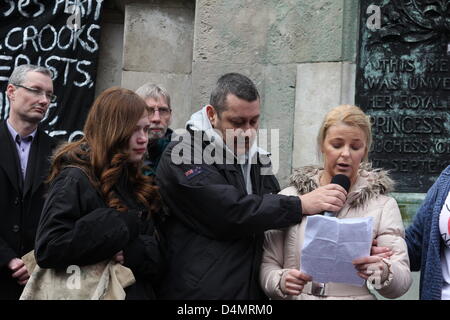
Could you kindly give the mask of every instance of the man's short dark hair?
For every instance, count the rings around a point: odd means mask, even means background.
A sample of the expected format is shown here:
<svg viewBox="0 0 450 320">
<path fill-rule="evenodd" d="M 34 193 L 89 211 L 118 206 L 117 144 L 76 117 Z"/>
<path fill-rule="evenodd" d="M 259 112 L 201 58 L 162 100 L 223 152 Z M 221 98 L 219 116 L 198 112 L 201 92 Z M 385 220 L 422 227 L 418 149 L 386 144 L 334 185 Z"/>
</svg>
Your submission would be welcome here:
<svg viewBox="0 0 450 320">
<path fill-rule="evenodd" d="M 212 92 L 210 98 L 210 105 L 213 106 L 216 111 L 219 115 L 227 109 L 226 98 L 228 94 L 232 94 L 241 99 L 251 102 L 259 99 L 259 94 L 257 89 L 252 81 L 247 77 L 241 74 L 237 73 L 229 73 L 220 77 L 217 82 L 215 87 Z"/>
</svg>

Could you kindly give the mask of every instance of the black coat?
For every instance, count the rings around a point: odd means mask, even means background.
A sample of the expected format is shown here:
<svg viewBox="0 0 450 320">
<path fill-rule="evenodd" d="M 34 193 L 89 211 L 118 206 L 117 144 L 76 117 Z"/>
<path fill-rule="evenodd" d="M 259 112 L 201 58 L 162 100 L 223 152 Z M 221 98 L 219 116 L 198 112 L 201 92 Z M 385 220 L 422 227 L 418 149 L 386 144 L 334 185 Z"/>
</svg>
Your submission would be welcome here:
<svg viewBox="0 0 450 320">
<path fill-rule="evenodd" d="M 168 247 L 168 270 L 161 283 L 158 294 L 162 299 L 260 299 L 264 297 L 259 285 L 259 270 L 261 262 L 264 231 L 269 229 L 286 227 L 299 222 L 301 218 L 301 204 L 299 198 L 279 195 L 279 185 L 273 175 L 261 175 L 262 165 L 260 161 L 251 167 L 251 177 L 254 195 L 247 195 L 243 174 L 239 164 L 174 164 L 171 160 L 171 153 L 174 147 L 184 144 L 183 149 L 189 150 L 187 138 L 179 142 L 172 142 L 165 151 L 159 164 L 156 176 L 160 191 L 169 214 L 163 228 Z M 194 148 L 199 155 L 209 143 L 204 141 L 202 145 L 191 143 L 190 153 L 194 154 Z"/>
<path fill-rule="evenodd" d="M 81 169 L 74 167 L 65 167 L 52 183 L 42 213 L 36 237 L 35 253 L 37 263 L 44 268 L 66 268 L 71 265 L 90 265 L 110 258 L 123 249 L 125 265 L 131 269 L 136 279 L 136 283 L 126 289 L 126 299 L 154 299 L 153 283 L 157 281 L 164 261 L 157 234 L 152 218 L 146 220 L 142 208 L 133 199 L 129 192 L 128 186 L 119 183 L 115 188 L 116 192 L 129 209 L 126 213 L 107 207 L 99 191 L 93 187 L 88 178 Z"/>
<path fill-rule="evenodd" d="M 37 132 L 31 146 L 28 162 L 26 180 L 23 185 L 19 184 L 19 160 L 15 143 L 7 128 L 6 121 L 1 121 L 0 126 L 0 299 L 18 299 L 24 287 L 19 285 L 16 280 L 11 277 L 11 272 L 7 267 L 8 262 L 15 257 L 19 258 L 34 248 L 35 234 L 43 205 L 46 188 L 44 182 L 48 174 L 50 163 L 49 159 L 52 151 L 56 145 L 56 141 L 39 128 Z"/>
<path fill-rule="evenodd" d="M 169 128 L 168 128 L 164 137 L 151 142 L 149 141 L 147 148 L 146 158 L 144 161 L 144 169 L 143 173 L 148 176 L 155 176 L 157 167 L 163 152 L 167 146 L 170 142 L 172 138 L 173 131 Z"/>
</svg>

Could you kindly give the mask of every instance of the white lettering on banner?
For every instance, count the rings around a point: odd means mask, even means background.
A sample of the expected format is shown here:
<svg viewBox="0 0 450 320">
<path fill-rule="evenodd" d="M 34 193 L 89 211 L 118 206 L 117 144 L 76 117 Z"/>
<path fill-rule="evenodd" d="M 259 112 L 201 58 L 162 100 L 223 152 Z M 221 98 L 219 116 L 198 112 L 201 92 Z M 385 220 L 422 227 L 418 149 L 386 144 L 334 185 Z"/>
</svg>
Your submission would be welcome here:
<svg viewBox="0 0 450 320">
<path fill-rule="evenodd" d="M 95 13 L 94 18 L 95 22 L 96 21 L 98 20 L 100 15 L 100 11 L 102 4 L 104 0 L 96 0 L 97 4 Z"/>
<path fill-rule="evenodd" d="M 0 93 L 0 105 L 4 104 L 5 107 L 3 109 L 3 114 L 1 113 L 2 109 L 1 107 L 0 110 L 0 117 L 4 118 L 2 119 L 7 119 L 7 118 L 9 114 L 9 102 L 8 98 L 7 98 L 5 93 L 1 92 Z"/>
<path fill-rule="evenodd" d="M 28 18 L 31 17 L 35 18 L 36 17 L 40 16 L 45 10 L 45 6 L 37 0 L 34 0 L 31 2 L 39 6 L 39 10 L 33 13 L 31 13 L 25 10 L 26 7 L 30 5 L 30 0 L 19 0 L 18 5 L 18 10 L 21 15 Z"/>
<path fill-rule="evenodd" d="M 47 66 L 47 62 L 54 59 L 58 61 L 61 61 L 66 63 L 64 71 L 64 78 L 63 85 L 66 85 L 67 83 L 67 78 L 69 70 L 69 65 L 72 63 L 74 63 L 78 61 L 75 59 L 68 58 L 56 56 L 51 56 L 46 60 L 46 64 Z M 54 68 L 56 72 L 56 70 L 54 67 L 53 70 Z M 55 79 L 57 76 L 56 74 Z"/>
<path fill-rule="evenodd" d="M 93 6 L 93 0 L 55 0 L 55 4 L 53 8 L 53 15 L 55 15 L 59 8 L 62 3 L 64 6 L 64 12 L 68 14 L 74 14 L 74 6 L 78 6 L 82 17 L 86 16 L 91 14 Z M 94 19 L 96 21 L 99 19 L 102 5 L 105 0 L 96 0 L 96 4 L 95 8 Z"/>
<path fill-rule="evenodd" d="M 20 54 L 16 57 L 15 62 L 15 67 L 22 64 L 30 64 L 30 60 L 27 56 L 23 54 Z M 19 63 L 20 59 L 22 59 L 26 61 L 23 63 Z"/>
<path fill-rule="evenodd" d="M 9 16 L 13 11 L 14 13 L 15 7 L 15 2 L 12 0 L 5 1 L 7 0 L 4 1 L 7 2 L 8 2 L 10 6 L 9 9 L 4 12 L 3 11 L 3 16 L 5 17 Z"/>
<path fill-rule="evenodd" d="M 95 24 L 93 24 L 88 28 L 87 35 L 87 39 L 93 43 L 93 47 L 87 46 L 85 49 L 90 52 L 92 53 L 97 51 L 99 47 L 98 46 L 97 41 L 91 36 L 91 32 L 96 29 L 99 30 L 100 30 L 100 26 Z"/>
<path fill-rule="evenodd" d="M 19 12 L 25 17 L 30 17 L 30 15 L 26 12 L 23 10 L 23 6 L 24 7 L 28 6 L 29 2 L 29 0 L 19 0 L 18 7 Z"/>
<path fill-rule="evenodd" d="M 33 14 L 33 16 L 34 18 L 40 16 L 45 10 L 45 6 L 37 1 L 38 0 L 34 0 L 32 1 L 40 7 L 40 10 Z"/>
<path fill-rule="evenodd" d="M 12 57 L 10 56 L 0 55 L 0 60 L 8 61 L 12 61 Z M 8 75 L 11 68 L 10 66 L 2 66 L 1 68 L 0 66 L 0 70 L 3 70 L 8 71 Z M 0 76 L 0 81 L 8 81 L 9 77 Z M 0 63 L 1 65 L 1 61 Z"/>
<path fill-rule="evenodd" d="M 40 47 L 42 51 L 50 51 L 54 49 L 56 45 L 57 41 L 58 35 L 55 28 L 52 25 L 48 24 L 47 25 L 43 27 L 39 33 L 38 41 L 39 43 L 39 47 Z M 44 49 L 44 45 L 42 43 L 42 38 L 49 39 L 49 37 L 43 37 L 43 34 L 45 30 L 50 29 L 50 32 L 47 33 L 53 37 L 53 41 L 52 43 L 49 47 L 45 48 Z"/>
<path fill-rule="evenodd" d="M 79 45 L 85 50 L 91 53 L 98 51 L 99 47 L 97 40 L 93 37 L 93 33 L 97 30 L 100 30 L 100 26 L 96 24 L 92 24 L 87 28 L 83 26 L 77 30 L 73 29 L 66 25 L 62 26 L 58 32 L 55 27 L 47 23 L 42 29 L 38 30 L 35 26 L 31 25 L 24 28 L 18 27 L 12 28 L 6 35 L 4 42 L 6 48 L 12 51 L 24 50 L 29 49 L 29 42 L 36 52 L 53 50 L 57 46 L 61 49 L 68 49 L 71 45 L 73 50 L 77 49 L 77 46 Z M 48 47 L 44 47 L 43 40 L 47 40 L 51 36 L 53 39 L 52 44 Z M 70 37 L 67 43 L 62 43 L 64 37 L 65 31 L 66 30 L 70 32 Z"/>
<path fill-rule="evenodd" d="M 74 14 L 77 12 L 79 12 L 84 18 L 86 10 L 84 8 L 81 2 L 81 0 L 66 0 L 65 4 L 64 13 L 71 14 L 73 15 Z"/>
<path fill-rule="evenodd" d="M 62 135 L 62 136 L 67 134 L 67 131 L 65 130 L 52 130 L 54 131 L 50 131 L 46 133 L 51 137 L 53 137 L 57 136 Z"/>
<path fill-rule="evenodd" d="M 38 52 L 38 47 L 35 41 L 35 40 L 38 36 L 38 31 L 36 27 L 32 26 L 28 26 L 24 29 L 23 34 L 23 50 L 27 49 L 27 44 L 28 40 L 31 40 L 31 42 L 36 52 Z M 32 35 L 29 35 L 28 29 L 29 30 L 31 30 Z"/>
<path fill-rule="evenodd" d="M 85 29 L 86 27 L 85 25 L 81 27 L 81 28 L 77 30 L 73 30 L 74 34 L 73 48 L 75 51 L 78 42 L 82 47 L 84 49 L 87 51 L 92 53 L 97 51 L 98 49 L 98 45 L 96 40 L 91 36 L 91 32 L 96 29 L 100 29 L 100 26 L 95 24 L 91 24 L 88 29 L 86 33 L 88 41 L 92 42 L 92 46 L 89 45 L 87 41 L 86 42 L 82 40 L 81 35 Z"/>
<path fill-rule="evenodd" d="M 55 15 L 57 11 L 60 4 L 65 3 L 66 0 L 55 0 L 55 7 L 54 5 L 52 14 Z"/>
<path fill-rule="evenodd" d="M 73 30 L 74 35 L 73 44 L 73 49 L 75 50 L 77 46 L 77 43 L 79 43 L 83 49 L 84 49 L 89 52 L 93 53 L 97 51 L 99 47 L 98 46 L 97 41 L 93 38 L 91 37 L 91 33 L 93 29 L 100 29 L 99 25 L 93 24 L 88 28 L 86 33 L 88 42 L 93 42 L 91 46 L 86 42 L 82 40 L 81 35 L 86 28 L 85 24 L 81 28 L 77 30 Z"/>
<path fill-rule="evenodd" d="M 5 38 L 5 44 L 6 48 L 7 48 L 12 51 L 15 51 L 22 47 L 22 43 L 15 47 L 12 46 L 9 42 L 9 40 L 12 34 L 18 31 L 22 31 L 22 28 L 18 27 L 14 27 L 16 28 L 11 29 L 7 34 Z"/>
<path fill-rule="evenodd" d="M 93 61 L 85 60 L 78 60 L 70 58 L 53 55 L 45 59 L 43 64 L 42 61 L 42 56 L 35 57 L 36 60 L 31 60 L 26 54 L 18 54 L 15 58 L 12 56 L 0 55 L 0 71 L 4 70 L 9 71 L 21 64 L 28 64 L 43 65 L 49 69 L 53 74 L 53 80 L 57 79 L 59 76 L 63 76 L 63 85 L 68 85 L 68 78 L 72 71 L 81 76 L 81 78 L 79 77 L 73 82 L 76 87 L 92 87 L 93 81 L 90 73 L 82 66 L 91 66 Z M 0 73 L 0 81 L 8 81 L 9 77 L 2 77 Z M 63 64 L 63 68 L 64 72 L 61 74 L 57 71 L 61 69 L 60 64 Z M 7 63 L 1 63 L 1 61 L 5 61 Z M 12 64 L 13 59 L 14 59 L 14 63 Z"/>
<path fill-rule="evenodd" d="M 57 107 L 57 103 L 51 103 L 49 106 L 47 111 L 44 117 L 41 121 L 42 122 L 46 121 L 49 116 L 50 112 L 51 114 L 51 109 L 55 108 Z M 56 115 L 52 121 L 48 124 L 51 126 L 55 124 L 57 124 L 56 123 L 58 119 L 58 115 Z"/>
<path fill-rule="evenodd" d="M 78 6 L 82 17 L 86 16 L 91 14 L 93 7 L 93 1 L 91 0 L 58 0 L 58 5 L 61 3 L 65 2 L 65 8 L 64 12 L 66 13 L 73 14 L 74 12 L 73 6 Z M 96 0 L 94 19 L 95 21 L 99 19 L 100 15 L 100 11 L 104 0 Z M 54 12 L 56 11 L 54 8 Z M 56 4 L 55 7 L 56 9 Z"/>
<path fill-rule="evenodd" d="M 91 77 L 89 73 L 79 68 L 81 64 L 87 65 L 91 65 L 91 63 L 90 61 L 82 60 L 83 61 L 78 61 L 76 66 L 76 70 L 84 75 L 86 79 L 84 82 L 81 82 L 75 81 L 74 84 L 79 87 L 87 86 L 88 84 L 89 88 L 91 88 L 93 84 L 93 81 L 91 81 Z"/>
<path fill-rule="evenodd" d="M 84 0 L 80 1 L 83 5 L 83 3 L 87 3 L 87 5 L 88 5 L 85 13 L 86 15 L 90 15 L 92 11 L 92 0 L 87 0 L 89 1 Z M 82 8 L 84 9 L 84 7 L 82 4 Z"/>
<path fill-rule="evenodd" d="M 57 42 L 58 48 L 63 50 L 68 49 L 71 44 L 72 44 L 73 40 L 74 37 L 73 32 L 68 26 L 63 26 L 59 31 L 57 37 Z M 64 37 L 62 35 L 64 30 L 66 30 L 69 32 L 70 36 L 69 40 L 67 44 L 63 46 L 61 43 L 61 39 Z"/>
<path fill-rule="evenodd" d="M 79 136 L 83 137 L 81 136 L 84 136 L 84 133 L 81 131 L 77 130 L 77 131 L 72 132 L 69 137 L 68 142 L 70 142 L 74 141 L 75 137 Z"/>
<path fill-rule="evenodd" d="M 78 0 L 65 0 L 65 2 L 64 13 L 71 14 L 73 14 L 75 12 L 75 8 L 80 6 L 79 5 Z"/>
<path fill-rule="evenodd" d="M 80 46 L 81 44 L 82 48 L 85 48 L 85 42 L 82 40 L 80 38 L 81 33 L 83 32 L 86 26 L 81 26 L 81 28 L 77 29 L 70 29 L 73 31 L 74 35 L 74 37 L 72 45 L 73 48 L 71 49 L 75 50 L 78 42 L 80 42 Z"/>
</svg>

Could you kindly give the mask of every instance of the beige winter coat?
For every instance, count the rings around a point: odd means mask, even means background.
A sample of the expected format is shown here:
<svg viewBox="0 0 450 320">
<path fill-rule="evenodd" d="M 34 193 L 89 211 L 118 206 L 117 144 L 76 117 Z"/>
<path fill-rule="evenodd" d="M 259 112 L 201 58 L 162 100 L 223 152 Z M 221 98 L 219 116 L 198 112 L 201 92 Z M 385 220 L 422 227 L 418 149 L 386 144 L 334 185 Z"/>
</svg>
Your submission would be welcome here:
<svg viewBox="0 0 450 320">
<path fill-rule="evenodd" d="M 372 169 L 366 164 L 365 168 L 361 167 L 356 183 L 351 186 L 345 205 L 337 214 L 337 218 L 373 217 L 373 239 L 377 239 L 378 245 L 391 248 L 395 254 L 388 259 L 383 259 L 388 266 L 388 276 L 386 282 L 377 284 L 377 291 L 386 298 L 396 298 L 406 293 L 412 283 L 403 224 L 398 205 L 394 198 L 385 195 L 392 190 L 393 183 L 385 171 Z M 316 296 L 311 294 L 311 283 L 307 284 L 300 296 L 288 296 L 283 294 L 280 287 L 282 278 L 289 269 L 300 269 L 300 257 L 304 239 L 305 223 L 305 216 L 301 223 L 283 230 L 271 230 L 266 232 L 260 278 L 262 288 L 268 296 L 274 299 L 375 299 L 366 286 L 360 287 L 337 283 L 326 283 L 325 296 Z M 319 187 L 319 180 L 322 169 L 315 167 L 305 167 L 295 171 L 291 179 L 291 186 L 281 191 L 280 194 L 291 195 L 299 195 L 307 193 Z"/>
</svg>

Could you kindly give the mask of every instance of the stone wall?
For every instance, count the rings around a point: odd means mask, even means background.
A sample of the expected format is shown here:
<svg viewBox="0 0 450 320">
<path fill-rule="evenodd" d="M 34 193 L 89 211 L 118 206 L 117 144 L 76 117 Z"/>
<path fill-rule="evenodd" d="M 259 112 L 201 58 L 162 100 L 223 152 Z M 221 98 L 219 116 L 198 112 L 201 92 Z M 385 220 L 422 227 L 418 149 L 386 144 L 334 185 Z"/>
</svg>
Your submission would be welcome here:
<svg viewBox="0 0 450 320">
<path fill-rule="evenodd" d="M 112 86 L 117 85 L 134 90 L 146 82 L 150 82 L 162 85 L 170 92 L 173 111 L 172 128 L 183 128 L 192 111 L 191 104 L 192 87 L 191 82 L 195 4 L 194 0 L 138 1 L 115 0 L 107 3 L 102 26 L 102 32 L 100 45 L 98 75 L 96 86 L 96 96 L 105 89 Z"/>
<path fill-rule="evenodd" d="M 160 3 L 130 3 L 125 6 L 125 25 L 123 70 L 122 77 L 122 86 L 135 90 L 145 82 L 152 82 L 164 86 L 170 94 L 173 112 L 172 128 L 183 128 L 187 118 L 191 115 L 190 98 L 192 89 L 191 84 L 192 58 L 194 18 L 194 2 L 164 1 Z"/>
<path fill-rule="evenodd" d="M 208 102 L 211 87 L 220 75 L 227 72 L 240 72 L 250 77 L 256 84 L 262 95 L 262 115 L 261 128 L 272 129 L 279 129 L 280 142 L 279 157 L 280 169 L 277 176 L 282 186 L 286 186 L 293 162 L 293 149 L 300 148 L 298 153 L 311 154 L 314 150 L 300 141 L 295 140 L 302 126 L 298 119 L 306 114 L 310 121 L 318 122 L 327 110 L 340 101 L 333 101 L 328 104 L 318 104 L 320 112 L 314 112 L 305 104 L 301 115 L 296 108 L 296 96 L 301 88 L 302 83 L 298 83 L 298 64 L 327 62 L 338 63 L 345 61 L 355 62 L 357 7 L 357 1 L 293 0 L 286 1 L 266 0 L 243 1 L 239 0 L 220 1 L 210 0 L 197 0 L 196 9 L 192 79 L 193 83 L 192 100 L 193 109 L 197 109 Z M 313 92 L 306 93 L 306 101 Z M 294 164 L 302 164 L 297 161 L 294 156 Z M 321 83 L 315 83 L 319 87 L 324 88 Z"/>
<path fill-rule="evenodd" d="M 114 8 L 104 8 L 100 42 L 99 47 L 99 55 L 96 84 L 96 96 L 109 87 L 121 85 L 122 71 L 123 48 L 124 26 L 124 13 Z"/>
</svg>

